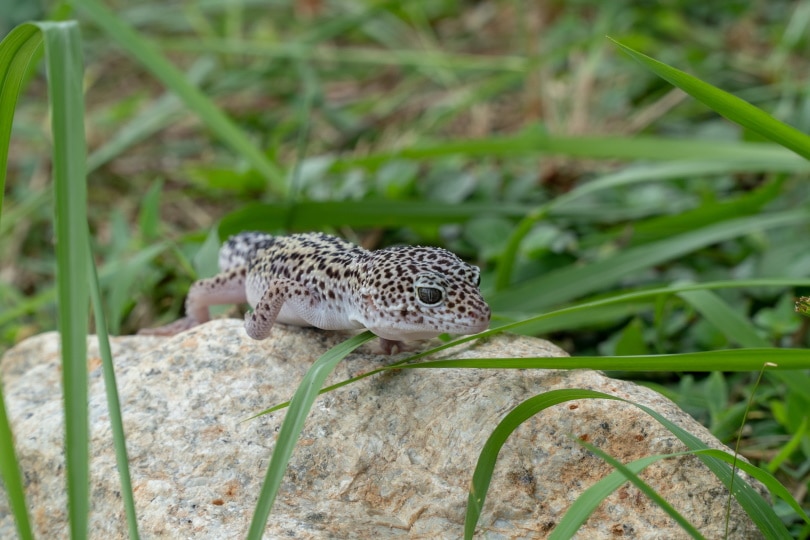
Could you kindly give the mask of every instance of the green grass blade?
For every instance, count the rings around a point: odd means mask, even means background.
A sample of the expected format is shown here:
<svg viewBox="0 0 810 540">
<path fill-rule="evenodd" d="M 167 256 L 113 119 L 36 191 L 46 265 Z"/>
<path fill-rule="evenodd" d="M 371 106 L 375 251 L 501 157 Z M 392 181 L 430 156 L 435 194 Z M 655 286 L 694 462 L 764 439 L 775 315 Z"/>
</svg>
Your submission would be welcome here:
<svg viewBox="0 0 810 540">
<path fill-rule="evenodd" d="M 21 87 L 30 67 L 40 56 L 42 49 L 42 34 L 34 25 L 22 25 L 12 30 L 0 43 L 0 216 L 2 210 L 8 159 L 8 153 L 15 108 Z M 27 512 L 22 476 L 13 442 L 13 437 L 5 406 L 5 400 L 0 381 L 0 478 L 7 495 L 10 507 L 15 520 L 18 534 L 21 539 L 28 540 L 33 538 L 30 522 Z"/>
<path fill-rule="evenodd" d="M 648 456 L 626 464 L 626 468 L 636 474 L 640 473 L 646 467 L 659 460 L 692 454 L 710 456 L 734 465 L 762 483 L 772 494 L 784 500 L 802 519 L 810 524 L 810 519 L 789 491 L 771 474 L 765 470 L 741 460 L 735 460 L 734 455 L 715 449 L 709 449 L 660 455 Z M 625 474 L 616 470 L 589 488 L 573 502 L 563 517 L 557 524 L 549 539 L 560 538 L 570 538 L 581 526 L 590 515 L 606 497 L 620 487 L 627 479 Z"/>
<path fill-rule="evenodd" d="M 1 381 L 0 383 L 0 478 L 7 495 L 12 513 L 15 518 L 18 534 L 21 540 L 28 540 L 33 539 L 30 523 L 28 516 L 21 472 L 14 448 L 13 437 L 7 415 Z"/>
<path fill-rule="evenodd" d="M 59 326 L 63 367 L 66 467 L 71 535 L 74 539 L 86 538 L 88 530 L 89 496 L 89 443 L 86 342 L 88 330 L 88 259 L 87 255 L 88 233 L 86 201 L 86 145 L 84 132 L 83 67 L 79 29 L 75 21 L 54 23 L 37 23 L 44 36 L 53 139 L 53 173 L 55 188 L 55 219 Z"/>
<path fill-rule="evenodd" d="M 782 466 L 784 462 L 790 458 L 793 453 L 800 448 L 802 441 L 808 434 L 808 422 L 810 422 L 810 417 L 805 416 L 802 421 L 799 427 L 788 440 L 768 463 L 767 466 L 769 472 L 776 472 Z M 810 519 L 806 517 L 804 519 L 810 523 Z"/>
<path fill-rule="evenodd" d="M 597 391 L 576 389 L 550 391 L 525 400 L 506 415 L 496 427 L 482 449 L 472 479 L 465 522 L 465 538 L 472 538 L 483 506 L 499 451 L 513 431 L 525 421 L 539 412 L 553 405 L 576 399 L 608 399 L 620 401 L 634 405 L 652 416 L 677 437 L 691 450 L 709 450 L 703 442 L 648 407 Z M 734 496 L 763 533 L 769 538 L 789 538 L 787 531 L 767 502 L 748 484 L 739 480 L 735 484 Z M 699 454 L 700 458 L 728 488 L 731 480 L 731 468 L 718 458 Z"/>
<path fill-rule="evenodd" d="M 123 500 L 129 533 L 129 539 L 135 540 L 139 538 L 133 492 L 128 462 L 121 410 L 114 369 L 113 359 L 109 339 L 97 272 L 93 260 L 88 236 L 88 243 L 86 253 L 88 260 L 88 267 L 90 271 L 88 275 L 90 296 L 92 301 L 103 374 L 111 427 L 121 488 L 120 493 Z"/>
<path fill-rule="evenodd" d="M 79 8 L 93 21 L 126 51 L 140 62 L 148 69 L 168 88 L 177 94 L 217 136 L 266 178 L 272 190 L 279 194 L 286 194 L 287 188 L 283 173 L 238 127 L 176 68 L 160 52 L 152 43 L 139 35 L 133 28 L 117 17 L 98 0 L 70 0 L 69 3 Z"/>
<path fill-rule="evenodd" d="M 704 537 L 692 524 L 650 486 L 637 476 L 637 472 L 633 470 L 597 447 L 578 438 L 574 438 L 575 441 L 599 457 L 612 466 L 626 479 L 634 485 L 661 508 L 685 530 L 692 538 L 703 539 Z M 561 536 L 557 538 L 565 538 Z"/>
<path fill-rule="evenodd" d="M 794 226 L 810 222 L 810 214 L 804 209 L 728 220 L 656 242 L 628 249 L 612 257 L 588 264 L 562 268 L 515 285 L 509 289 L 490 296 L 488 300 L 493 310 L 506 310 L 527 312 L 538 311 L 597 291 L 615 284 L 629 274 L 684 255 L 712 244 L 769 228 Z"/>
<path fill-rule="evenodd" d="M 779 480 L 766 470 L 751 464 L 741 459 L 735 459 L 734 455 L 716 449 L 696 450 L 695 455 L 704 455 L 724 461 L 743 471 L 759 481 L 769 490 L 771 494 L 785 501 L 792 509 L 796 511 L 797 515 L 807 523 L 810 524 L 810 517 L 801 507 L 789 491 Z"/>
<path fill-rule="evenodd" d="M 663 79 L 684 91 L 728 119 L 764 137 L 792 150 L 806 159 L 810 159 L 810 137 L 795 128 L 777 120 L 762 110 L 731 94 L 715 87 L 695 77 L 643 54 L 615 40 L 610 39 L 622 50 L 645 67 Z"/>
<path fill-rule="evenodd" d="M 267 58 L 324 63 L 339 63 L 377 65 L 383 66 L 392 65 L 409 68 L 443 68 L 454 72 L 467 71 L 507 71 L 524 74 L 531 65 L 531 61 L 525 57 L 519 56 L 468 54 L 452 53 L 436 50 L 429 51 L 398 48 L 377 48 L 342 46 L 338 48 L 325 46 L 317 47 L 308 44 L 226 39 L 208 38 L 203 40 L 183 38 L 162 40 L 162 45 L 165 49 L 199 53 L 211 53 L 258 56 Z"/>
<path fill-rule="evenodd" d="M 8 154 L 12 126 L 17 99 L 30 65 L 38 59 L 41 53 L 42 37 L 39 31 L 33 25 L 21 25 L 10 32 L 0 43 L 0 212 L 2 212 L 3 200 L 7 170 Z"/>
<path fill-rule="evenodd" d="M 617 470 L 611 473 L 585 490 L 571 505 L 557 524 L 549 536 L 549 540 L 561 540 L 573 537 L 582 525 L 593 512 L 603 501 L 607 497 L 627 481 L 626 476 Z M 626 464 L 625 467 L 630 471 L 637 474 L 651 464 L 667 456 L 656 455 L 642 458 Z"/>
<path fill-rule="evenodd" d="M 497 329 L 473 336 L 468 336 L 428 350 L 390 365 L 375 369 L 334 385 L 325 388 L 319 393 L 325 393 L 379 373 L 394 369 L 588 369 L 635 372 L 676 372 L 680 371 L 701 372 L 724 371 L 729 372 L 760 371 L 765 363 L 775 363 L 768 371 L 783 370 L 810 369 L 810 352 L 803 349 L 780 349 L 776 348 L 734 349 L 663 355 L 544 357 L 506 358 L 448 359 L 417 363 L 413 363 L 418 359 L 472 340 L 479 339 L 499 333 L 503 329 Z M 288 407 L 290 402 L 283 402 L 257 413 L 252 418 Z"/>
<path fill-rule="evenodd" d="M 444 369 L 448 368 L 497 369 L 591 369 L 636 372 L 658 372 L 681 371 L 699 372 L 722 371 L 733 372 L 761 370 L 766 363 L 773 363 L 777 366 L 768 369 L 790 370 L 810 369 L 810 351 L 802 349 L 753 348 L 751 349 L 730 349 L 673 354 L 621 356 L 581 356 L 554 358 L 540 357 L 514 358 L 483 358 L 456 360 L 450 359 L 413 364 L 399 365 L 395 369 Z"/>
<path fill-rule="evenodd" d="M 771 143 L 735 142 L 711 140 L 679 140 L 648 136 L 630 137 L 578 136 L 553 136 L 540 130 L 530 130 L 525 133 L 509 136 L 494 136 L 485 138 L 444 142 L 434 142 L 360 157 L 337 159 L 332 166 L 332 171 L 341 171 L 355 167 L 376 168 L 394 159 L 402 158 L 423 160 L 458 155 L 473 156 L 501 156 L 506 157 L 548 155 L 560 155 L 593 159 L 610 159 L 676 161 L 699 161 L 717 163 L 736 162 L 739 168 L 767 168 L 772 171 L 789 172 L 805 172 L 810 170 L 810 163 L 786 149 Z"/>
<path fill-rule="evenodd" d="M 787 539 L 792 538 L 785 527 L 768 502 L 747 483 L 737 478 L 733 483 L 734 488 L 732 494 L 766 538 Z M 691 434 L 648 407 L 638 404 L 633 404 L 652 416 L 674 434 L 691 450 L 709 450 L 707 445 Z M 698 456 L 709 469 L 721 480 L 727 489 L 731 488 L 733 473 L 731 467 L 721 459 L 699 453 Z"/>
<path fill-rule="evenodd" d="M 282 424 L 251 522 L 247 538 L 251 540 L 261 540 L 270 513 L 291 456 L 308 414 L 324 382 L 340 361 L 359 346 L 375 338 L 373 333 L 366 331 L 330 349 L 314 363 L 303 378 L 290 403 L 289 409 Z"/>
<path fill-rule="evenodd" d="M 571 400 L 595 397 L 600 393 L 587 390 L 570 389 L 546 392 L 528 399 L 518 405 L 501 420 L 490 435 L 480 453 L 473 475 L 468 499 L 464 533 L 465 539 L 471 539 L 475 531 L 486 497 L 499 451 L 513 431 L 525 421 L 546 408 Z"/>
</svg>

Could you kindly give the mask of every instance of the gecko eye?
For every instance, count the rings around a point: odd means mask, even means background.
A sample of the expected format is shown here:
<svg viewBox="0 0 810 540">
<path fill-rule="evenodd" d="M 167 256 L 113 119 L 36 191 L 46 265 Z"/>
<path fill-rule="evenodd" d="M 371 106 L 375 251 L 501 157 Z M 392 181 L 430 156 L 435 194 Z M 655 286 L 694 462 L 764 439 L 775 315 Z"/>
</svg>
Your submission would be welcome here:
<svg viewBox="0 0 810 540">
<path fill-rule="evenodd" d="M 421 305 L 427 307 L 435 307 L 443 303 L 446 297 L 446 286 L 444 278 L 439 274 L 431 272 L 423 272 L 416 276 L 413 284 L 416 301 Z"/>
<path fill-rule="evenodd" d="M 432 306 L 440 303 L 443 299 L 444 295 L 444 291 L 441 289 L 433 287 L 417 287 L 416 290 L 419 301 L 426 305 Z"/>
</svg>

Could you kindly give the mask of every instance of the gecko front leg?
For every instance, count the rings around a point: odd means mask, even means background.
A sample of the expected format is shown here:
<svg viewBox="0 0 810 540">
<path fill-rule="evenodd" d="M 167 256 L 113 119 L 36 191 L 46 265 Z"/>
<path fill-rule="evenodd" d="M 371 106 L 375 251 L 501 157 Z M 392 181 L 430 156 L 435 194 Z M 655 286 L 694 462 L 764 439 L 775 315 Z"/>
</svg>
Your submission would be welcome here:
<svg viewBox="0 0 810 540">
<path fill-rule="evenodd" d="M 325 314 L 321 301 L 320 295 L 294 280 L 285 278 L 277 278 L 269 281 L 266 289 L 252 311 L 245 314 L 245 328 L 248 335 L 253 339 L 262 340 L 267 338 L 283 307 L 286 313 L 292 313 L 297 318 L 309 325 L 328 329 L 335 324 L 330 325 L 329 317 Z"/>
</svg>

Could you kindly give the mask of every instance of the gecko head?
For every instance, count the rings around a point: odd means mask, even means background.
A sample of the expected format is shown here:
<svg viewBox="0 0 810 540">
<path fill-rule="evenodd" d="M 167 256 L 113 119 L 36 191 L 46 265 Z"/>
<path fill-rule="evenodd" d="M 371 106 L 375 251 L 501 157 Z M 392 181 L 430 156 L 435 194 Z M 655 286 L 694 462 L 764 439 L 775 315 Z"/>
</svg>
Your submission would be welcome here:
<svg viewBox="0 0 810 540">
<path fill-rule="evenodd" d="M 491 310 L 479 292 L 480 272 L 478 268 L 466 263 L 450 252 L 441 248 L 410 246 L 389 248 L 372 252 L 363 269 L 361 291 L 361 311 L 365 320 L 364 325 L 377 335 L 388 340 L 404 341 L 432 338 L 444 332 L 463 335 L 477 333 L 488 329 Z"/>
</svg>

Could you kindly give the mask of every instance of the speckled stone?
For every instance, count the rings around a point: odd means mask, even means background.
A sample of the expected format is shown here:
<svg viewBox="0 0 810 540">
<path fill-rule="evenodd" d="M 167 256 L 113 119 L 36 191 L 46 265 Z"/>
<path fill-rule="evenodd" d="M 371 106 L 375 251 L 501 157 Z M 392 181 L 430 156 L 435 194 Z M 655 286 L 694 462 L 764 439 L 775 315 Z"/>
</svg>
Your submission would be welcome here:
<svg viewBox="0 0 810 540">
<path fill-rule="evenodd" d="M 319 397 L 308 419 L 267 526 L 265 538 L 459 538 L 462 534 L 467 491 L 478 453 L 497 422 L 521 401 L 554 388 L 590 388 L 648 405 L 714 447 L 724 448 L 701 426 L 660 394 L 630 383 L 610 379 L 595 371 L 501 370 L 401 370 L 377 375 Z M 216 320 L 172 338 L 120 337 L 113 344 L 140 530 L 143 538 L 241 538 L 245 535 L 284 412 L 243 421 L 255 413 L 289 398 L 313 360 L 346 335 L 278 325 L 268 341 L 248 339 L 240 320 Z M 570 439 L 581 436 L 625 462 L 647 455 L 683 450 L 677 439 L 639 409 L 618 401 L 578 400 L 544 411 L 519 428 L 502 449 L 477 534 L 482 538 L 544 538 L 576 497 L 612 469 Z M 5 354 L 0 367 L 36 534 L 41 538 L 67 538 L 58 335 L 51 333 L 29 339 Z M 96 342 L 90 338 L 92 538 L 127 538 Z M 641 475 L 710 539 L 723 536 L 726 491 L 696 457 L 658 461 Z M 604 501 L 579 531 L 577 538 L 687 538 L 680 528 L 633 486 L 627 483 Z M 448 357 L 565 356 L 564 352 L 542 339 L 503 336 L 446 353 Z M 336 382 L 393 361 L 367 349 L 341 362 L 329 382 Z M 759 532 L 734 503 L 729 530 L 732 538 L 757 538 Z M 16 537 L 4 492 L 0 490 L 0 538 Z"/>
</svg>

